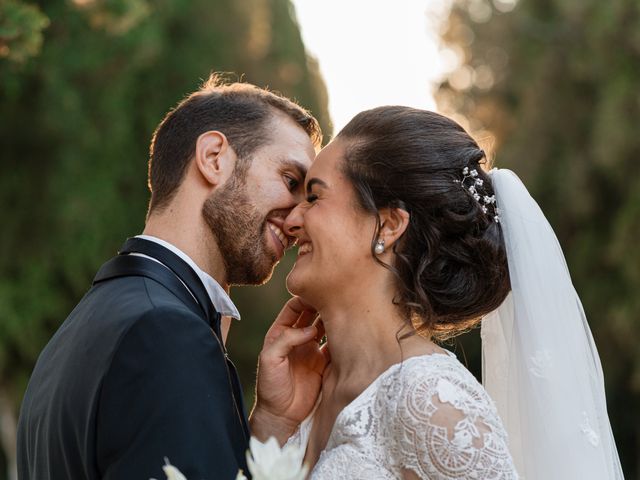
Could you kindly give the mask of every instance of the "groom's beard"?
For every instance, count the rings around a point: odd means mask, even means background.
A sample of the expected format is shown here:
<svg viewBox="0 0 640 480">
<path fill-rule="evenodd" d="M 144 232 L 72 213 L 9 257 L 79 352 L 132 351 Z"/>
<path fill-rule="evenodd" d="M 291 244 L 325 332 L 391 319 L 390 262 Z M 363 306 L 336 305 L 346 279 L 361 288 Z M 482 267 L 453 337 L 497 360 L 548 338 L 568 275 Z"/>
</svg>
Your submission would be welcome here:
<svg viewBox="0 0 640 480">
<path fill-rule="evenodd" d="M 250 201 L 246 194 L 246 188 L 242 181 L 237 178 L 232 178 L 219 190 L 214 192 L 205 202 L 202 209 L 202 214 L 217 241 L 226 269 L 227 283 L 234 285 L 257 285 L 262 284 L 269 280 L 278 259 L 275 253 L 271 251 L 268 245 L 266 233 L 267 221 L 264 215 L 260 213 Z"/>
</svg>

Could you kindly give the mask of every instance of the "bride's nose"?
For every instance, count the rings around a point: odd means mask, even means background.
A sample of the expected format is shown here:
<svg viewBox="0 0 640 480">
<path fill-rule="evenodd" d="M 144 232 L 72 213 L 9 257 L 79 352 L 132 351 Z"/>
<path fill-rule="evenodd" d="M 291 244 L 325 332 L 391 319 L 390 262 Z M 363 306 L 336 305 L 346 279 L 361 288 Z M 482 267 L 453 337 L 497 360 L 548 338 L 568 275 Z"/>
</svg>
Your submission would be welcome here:
<svg viewBox="0 0 640 480">
<path fill-rule="evenodd" d="M 300 235 L 303 227 L 303 207 L 302 209 L 300 204 L 294 208 L 285 219 L 283 225 L 285 235 L 296 237 Z"/>
</svg>

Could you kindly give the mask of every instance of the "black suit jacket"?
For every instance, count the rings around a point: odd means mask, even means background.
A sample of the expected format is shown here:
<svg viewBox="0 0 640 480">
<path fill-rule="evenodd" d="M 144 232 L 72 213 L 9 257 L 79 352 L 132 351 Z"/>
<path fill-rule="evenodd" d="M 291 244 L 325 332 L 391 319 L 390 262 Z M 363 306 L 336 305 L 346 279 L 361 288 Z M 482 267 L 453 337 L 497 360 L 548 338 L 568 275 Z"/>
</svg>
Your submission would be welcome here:
<svg viewBox="0 0 640 480">
<path fill-rule="evenodd" d="M 119 256 L 106 263 L 98 273 L 92 287 L 72 312 L 41 353 L 30 380 L 22 405 L 18 429 L 18 474 L 20 480 L 96 480 L 144 480 L 165 478 L 162 469 L 165 457 L 191 480 L 234 479 L 239 467 L 246 471 L 245 455 L 249 432 L 237 375 L 220 341 L 220 319 L 197 275 L 182 259 L 158 244 L 137 238 L 128 240 Z M 165 266 L 147 258 L 126 254 L 132 252 L 144 253 L 161 261 Z"/>
</svg>

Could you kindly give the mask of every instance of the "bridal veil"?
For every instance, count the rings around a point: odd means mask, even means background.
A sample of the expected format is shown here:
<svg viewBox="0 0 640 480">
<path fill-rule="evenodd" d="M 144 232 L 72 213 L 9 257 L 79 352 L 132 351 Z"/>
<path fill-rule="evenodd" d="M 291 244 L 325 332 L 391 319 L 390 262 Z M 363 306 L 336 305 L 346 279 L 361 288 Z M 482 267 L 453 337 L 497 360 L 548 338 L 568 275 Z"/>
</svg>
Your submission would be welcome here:
<svg viewBox="0 0 640 480">
<path fill-rule="evenodd" d="M 607 413 L 603 375 L 600 360 L 579 298 L 573 286 L 561 248 L 551 227 L 537 204 L 518 177 L 511 170 L 493 169 L 490 174 L 495 192 L 507 253 L 512 290 L 502 305 L 483 319 L 481 332 L 483 352 L 483 384 L 495 402 L 509 436 L 509 446 L 518 472 L 525 480 L 613 480 L 624 479 Z"/>
</svg>

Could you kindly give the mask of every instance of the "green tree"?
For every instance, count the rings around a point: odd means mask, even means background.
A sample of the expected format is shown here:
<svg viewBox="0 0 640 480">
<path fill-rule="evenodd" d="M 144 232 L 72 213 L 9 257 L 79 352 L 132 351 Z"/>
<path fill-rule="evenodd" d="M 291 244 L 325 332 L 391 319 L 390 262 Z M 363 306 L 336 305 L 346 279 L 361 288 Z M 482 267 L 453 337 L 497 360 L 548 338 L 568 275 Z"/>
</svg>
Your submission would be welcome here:
<svg viewBox="0 0 640 480">
<path fill-rule="evenodd" d="M 497 166 L 512 168 L 520 175 L 549 218 L 563 246 L 576 288 L 581 296 L 602 358 L 612 426 L 627 478 L 639 478 L 640 418 L 640 303 L 640 254 L 635 246 L 640 230 L 640 176 L 635 173 L 640 152 L 640 4 L 635 0 L 616 0 L 611 2 L 558 0 L 457 0 L 442 36 L 463 61 L 439 89 L 439 105 L 444 111 L 464 116 L 473 132 L 495 148 Z"/>
<path fill-rule="evenodd" d="M 0 228 L 0 417 L 2 447 L 10 471 L 15 453 L 15 419 L 26 383 L 39 352 L 82 295 L 86 292 L 99 265 L 112 256 L 125 238 L 142 230 L 148 198 L 146 179 L 148 148 L 151 133 L 165 113 L 213 71 L 236 72 L 239 78 L 277 90 L 298 100 L 318 117 L 326 133 L 330 131 L 326 92 L 314 60 L 306 55 L 290 0 L 158 0 L 52 0 L 31 6 L 11 0 L 0 4 L 0 205 L 2 224 Z M 283 283 L 277 290 L 261 298 L 262 307 L 244 316 L 247 324 L 270 321 L 283 296 Z M 256 341 L 235 351 L 241 364 L 253 366 L 245 370 L 246 380 L 250 382 L 260 344 Z"/>
<path fill-rule="evenodd" d="M 0 59 L 6 59 L 12 62 L 22 64 L 29 58 L 38 54 L 42 45 L 43 37 L 42 30 L 48 26 L 49 20 L 40 10 L 37 6 L 25 4 L 15 0 L 8 0 L 0 6 Z"/>
</svg>

